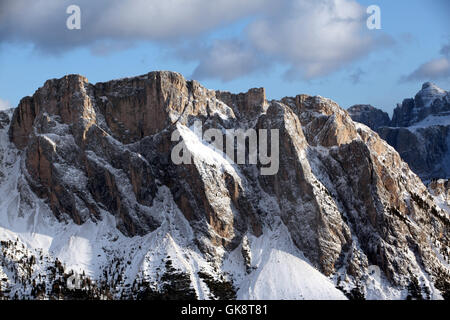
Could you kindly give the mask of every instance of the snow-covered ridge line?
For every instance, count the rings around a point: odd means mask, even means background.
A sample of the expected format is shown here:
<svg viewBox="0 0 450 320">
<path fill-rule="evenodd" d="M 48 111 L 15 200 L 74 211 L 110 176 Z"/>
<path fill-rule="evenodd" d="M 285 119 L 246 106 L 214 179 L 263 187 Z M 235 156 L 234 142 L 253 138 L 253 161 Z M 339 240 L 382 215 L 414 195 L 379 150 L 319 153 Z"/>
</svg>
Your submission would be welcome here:
<svg viewBox="0 0 450 320">
<path fill-rule="evenodd" d="M 195 81 L 186 81 L 179 73 L 155 72 L 148 75 L 92 85 L 80 76 L 70 76 L 48 82 L 31 97 L 23 100 L 12 120 L 10 135 L 13 145 L 7 139 L 7 129 L 3 133 L 10 160 L 1 170 L 4 174 L 0 189 L 5 191 L 0 203 L 8 208 L 0 212 L 0 223 L 4 237 L 30 248 L 42 248 L 58 268 L 58 275 L 67 280 L 73 270 L 95 282 L 102 297 L 144 299 L 171 297 L 176 298 L 314 299 L 369 298 L 397 299 L 407 297 L 409 285 L 417 283 L 428 290 L 432 298 L 441 298 L 440 289 L 436 287 L 448 269 L 443 261 L 448 260 L 446 228 L 447 220 L 423 185 L 394 150 L 369 129 L 355 124 L 337 104 L 328 99 L 303 95 L 278 101 L 266 101 L 264 89 L 253 89 L 238 95 L 205 89 Z M 192 126 L 197 121 L 222 133 L 235 128 L 278 130 L 280 171 L 266 177 L 259 173 L 260 166 L 249 163 L 234 164 L 195 134 Z M 174 163 L 170 153 L 177 144 L 170 138 L 177 129 L 192 156 L 192 163 Z M 381 276 L 372 280 L 370 271 L 376 266 Z M 55 293 L 47 292 L 45 299 Z"/>
</svg>

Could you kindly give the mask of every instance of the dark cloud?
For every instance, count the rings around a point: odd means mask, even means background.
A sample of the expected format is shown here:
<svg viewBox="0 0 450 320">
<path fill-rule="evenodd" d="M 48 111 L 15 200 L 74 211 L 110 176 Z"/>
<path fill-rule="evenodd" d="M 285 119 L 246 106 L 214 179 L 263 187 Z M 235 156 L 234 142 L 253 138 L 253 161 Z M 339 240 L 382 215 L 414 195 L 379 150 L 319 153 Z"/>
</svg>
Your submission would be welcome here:
<svg viewBox="0 0 450 320">
<path fill-rule="evenodd" d="M 120 51 L 128 49 L 134 46 L 134 42 L 128 41 L 96 41 L 90 48 L 92 54 L 98 56 L 105 56 L 111 54 L 111 53 Z"/>
<path fill-rule="evenodd" d="M 350 74 L 349 78 L 350 78 L 351 83 L 355 85 L 361 83 L 362 79 L 362 77 L 367 73 L 360 68 L 354 71 L 354 72 Z"/>
<path fill-rule="evenodd" d="M 441 49 L 440 53 L 445 56 L 448 57 L 450 57 L 450 41 L 449 44 L 444 45 Z"/>
</svg>

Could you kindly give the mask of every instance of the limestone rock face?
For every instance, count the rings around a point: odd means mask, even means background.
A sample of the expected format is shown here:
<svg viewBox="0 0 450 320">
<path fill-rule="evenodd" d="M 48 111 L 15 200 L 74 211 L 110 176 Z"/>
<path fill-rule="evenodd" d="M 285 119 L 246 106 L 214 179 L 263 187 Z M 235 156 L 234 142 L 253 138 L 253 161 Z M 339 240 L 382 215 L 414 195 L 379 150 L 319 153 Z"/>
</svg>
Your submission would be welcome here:
<svg viewBox="0 0 450 320">
<path fill-rule="evenodd" d="M 227 105 L 233 108 L 237 113 L 243 117 L 247 117 L 254 118 L 259 114 L 263 112 L 267 107 L 266 96 L 264 88 L 256 88 L 250 89 L 247 93 L 233 94 L 228 92 L 216 91 L 216 98 L 222 101 Z"/>
<path fill-rule="evenodd" d="M 312 97 L 305 95 L 300 95 L 294 98 L 284 98 L 282 101 L 290 106 L 299 118 L 303 126 L 306 127 L 305 131 L 305 135 L 310 145 L 329 147 L 348 143 L 357 137 L 357 132 L 347 112 L 342 109 L 333 101 L 320 97 Z"/>
<path fill-rule="evenodd" d="M 259 247 L 259 241 L 276 230 L 284 230 L 273 239 L 283 239 L 283 250 L 299 251 L 309 263 L 337 284 L 343 282 L 351 287 L 360 284 L 363 291 L 375 295 L 366 287 L 370 266 L 379 267 L 385 287 L 377 297 L 391 290 L 405 290 L 414 275 L 422 275 L 431 291 L 437 277 L 449 272 L 447 264 L 450 228 L 449 212 L 438 205 L 420 180 L 402 160 L 397 152 L 368 127 L 354 122 L 348 113 L 331 100 L 304 95 L 267 102 L 264 89 L 253 89 L 241 94 L 208 90 L 195 81 L 187 81 L 179 74 L 171 72 L 154 72 L 141 76 L 91 85 L 86 78 L 76 75 L 48 81 L 31 97 L 24 98 L 14 112 L 9 130 L 10 141 L 19 149 L 20 169 L 26 183 L 60 221 L 72 221 L 82 227 L 90 222 L 100 223 L 107 217 L 113 217 L 117 229 L 127 237 L 154 235 L 169 242 L 176 236 L 167 231 L 171 212 L 178 210 L 188 224 L 173 231 L 192 241 L 170 252 L 193 250 L 218 277 L 227 271 L 236 282 L 248 286 L 238 271 L 242 259 L 242 274 L 256 276 L 265 262 L 257 256 L 273 247 Z M 226 144 L 212 146 L 195 129 L 199 121 L 205 129 L 218 128 L 225 139 L 232 129 L 268 130 L 270 137 L 278 132 L 279 168 L 273 175 L 261 175 L 263 164 L 235 163 L 225 156 Z M 182 142 L 192 161 L 175 164 L 172 152 Z M 161 189 L 174 201 L 161 203 Z M 149 251 L 152 260 L 158 246 Z M 286 244 L 291 241 L 295 249 Z"/>
</svg>

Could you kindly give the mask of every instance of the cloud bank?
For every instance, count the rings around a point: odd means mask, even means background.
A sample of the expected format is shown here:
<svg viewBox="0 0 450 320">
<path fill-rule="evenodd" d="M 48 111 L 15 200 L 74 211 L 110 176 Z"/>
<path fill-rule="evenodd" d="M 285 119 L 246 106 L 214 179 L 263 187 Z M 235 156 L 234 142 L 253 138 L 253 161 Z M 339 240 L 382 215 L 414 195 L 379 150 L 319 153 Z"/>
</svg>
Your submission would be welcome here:
<svg viewBox="0 0 450 320">
<path fill-rule="evenodd" d="M 355 61 L 368 55 L 372 52 L 386 47 L 393 44 L 393 40 L 385 35 L 371 31 L 366 28 L 366 22 L 367 16 L 364 8 L 354 1 L 348 0 L 329 0 L 315 1 L 298 0 L 294 1 L 282 1 L 278 7 L 254 20 L 245 30 L 242 37 L 245 45 L 237 45 L 237 41 L 226 40 L 207 47 L 199 47 L 196 43 L 187 49 L 193 52 L 198 51 L 197 55 L 191 56 L 192 60 L 199 60 L 199 65 L 193 75 L 199 79 L 212 78 L 221 78 L 225 80 L 232 80 L 250 72 L 254 72 L 267 69 L 276 63 L 287 66 L 284 76 L 287 80 L 304 79 L 308 80 L 328 75 Z"/>
<path fill-rule="evenodd" d="M 212 1 L 200 0 L 169 0 L 165 1 L 155 0 L 76 0 L 47 0 L 43 1 L 15 0 L 1 0 L 0 5 L 0 41 L 25 41 L 32 42 L 38 49 L 48 52 L 56 52 L 79 46 L 91 45 L 98 41 L 121 41 L 144 40 L 168 42 L 195 36 L 271 7 L 271 0 L 216 0 Z M 77 4 L 81 10 L 81 30 L 67 30 L 66 21 L 69 16 L 66 12 L 67 6 Z"/>
<path fill-rule="evenodd" d="M 379 31 L 369 31 L 366 27 L 367 12 L 356 0 L 322 0 L 318 1 L 298 0 L 213 0 L 130 0 L 126 1 L 118 0 L 54 0 L 38 1 L 18 0 L 2 0 L 0 4 L 0 43 L 19 41 L 33 43 L 36 49 L 48 53 L 61 53 L 77 47 L 88 47 L 94 55 L 102 55 L 129 48 L 139 41 L 151 41 L 167 49 L 179 58 L 199 63 L 192 76 L 197 79 L 216 78 L 227 81 L 279 65 L 285 67 L 285 79 L 312 79 L 325 76 L 392 43 L 390 39 Z M 208 39 L 208 33 L 244 19 L 250 21 L 240 35 L 233 38 L 223 39 Z M 80 6 L 82 19 L 81 30 L 67 30 L 66 25 L 66 9 L 71 3 Z M 180 43 L 184 43 L 184 48 L 180 48 Z"/>
</svg>

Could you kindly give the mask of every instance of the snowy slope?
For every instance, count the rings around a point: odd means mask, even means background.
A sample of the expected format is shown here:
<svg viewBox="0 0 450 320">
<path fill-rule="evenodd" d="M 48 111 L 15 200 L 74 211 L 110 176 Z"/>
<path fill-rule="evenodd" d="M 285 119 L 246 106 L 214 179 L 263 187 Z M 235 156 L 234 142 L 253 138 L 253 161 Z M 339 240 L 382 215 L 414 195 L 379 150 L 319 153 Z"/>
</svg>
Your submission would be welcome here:
<svg viewBox="0 0 450 320">
<path fill-rule="evenodd" d="M 412 125 L 412 126 L 408 127 L 408 129 L 412 130 L 416 130 L 420 128 L 425 128 L 433 126 L 446 126 L 450 125 L 450 115 L 429 115 L 424 119 L 419 122 Z"/>
<path fill-rule="evenodd" d="M 294 245 L 288 234 L 287 229 L 280 220 L 274 222 L 272 230 L 267 230 L 265 234 L 258 238 L 249 236 L 249 246 L 251 258 L 251 266 L 254 271 L 249 274 L 238 272 L 243 269 L 236 266 L 242 246 L 234 251 L 225 263 L 224 268 L 228 271 L 236 274 L 239 281 L 238 299 L 275 299 L 298 300 L 310 299 L 329 300 L 341 300 L 346 299 L 343 293 L 336 288 L 333 282 L 311 266 L 303 255 Z"/>
<path fill-rule="evenodd" d="M 0 185 L 0 240 L 15 243 L 14 248 L 7 251 L 13 257 L 9 263 L 17 263 L 24 258 L 28 259 L 32 256 L 45 257 L 34 266 L 30 279 L 40 279 L 54 263 L 56 259 L 64 265 L 66 272 L 73 271 L 87 276 L 96 281 L 104 280 L 105 269 L 108 273 L 108 281 L 115 279 L 115 296 L 119 298 L 123 290 L 132 285 L 135 279 L 144 279 L 159 288 L 165 259 L 170 256 L 175 268 L 189 274 L 194 289 L 199 299 L 208 299 L 212 295 L 204 282 L 198 275 L 199 271 L 206 272 L 218 278 L 220 273 L 225 272 L 230 275 L 236 288 L 240 288 L 237 297 L 241 299 L 346 299 L 340 290 L 335 288 L 333 282 L 311 266 L 293 244 L 285 227 L 279 221 L 279 229 L 272 231 L 268 230 L 261 238 L 252 238 L 250 251 L 253 258 L 253 271 L 248 275 L 239 247 L 227 256 L 223 265 L 214 270 L 215 265 L 208 263 L 194 244 L 193 233 L 189 224 L 173 201 L 169 190 L 165 187 L 161 187 L 152 209 L 163 214 L 166 220 L 161 227 L 145 236 L 128 238 L 118 231 L 113 217 L 105 212 L 101 220 L 97 222 L 89 221 L 80 226 L 71 222 L 59 222 L 50 211 L 47 205 L 30 191 L 26 193 L 30 199 L 21 199 L 18 188 L 27 188 L 21 172 L 20 153 L 8 142 L 7 129 L 0 130 L 0 147 L 3 155 L 0 170 L 3 174 Z M 179 127 L 195 160 L 220 167 L 236 176 L 237 174 L 231 164 L 213 150 L 204 145 L 187 127 Z M 14 280 L 15 275 L 5 268 L 0 267 L 0 278 L 8 278 L 8 288 L 19 297 L 26 296 L 32 291 L 30 287 L 23 288 L 22 284 Z M 117 282 L 120 273 L 122 280 Z"/>
<path fill-rule="evenodd" d="M 133 282 L 140 272 L 151 277 L 155 277 L 154 270 L 161 266 L 164 257 L 173 257 L 175 267 L 195 275 L 199 268 L 207 267 L 198 253 L 187 248 L 192 240 L 192 232 L 188 223 L 176 207 L 167 188 L 162 187 L 158 193 L 158 198 L 152 209 L 156 211 L 165 213 L 166 220 L 158 230 L 143 237 L 128 238 L 118 231 L 113 217 L 105 212 L 101 221 L 96 223 L 90 221 L 80 226 L 72 222 L 64 223 L 58 222 L 45 203 L 29 192 L 33 205 L 27 210 L 23 210 L 24 206 L 17 190 L 23 186 L 23 178 L 20 172 L 20 159 L 16 150 L 11 146 L 7 140 L 6 130 L 1 130 L 0 137 L 3 158 L 1 170 L 4 176 L 0 185 L 0 241 L 17 241 L 31 250 L 40 250 L 46 255 L 56 258 L 65 264 L 67 270 L 73 270 L 80 273 L 84 272 L 94 279 L 99 279 L 107 267 L 113 264 L 116 259 L 124 260 L 122 267 L 123 281 L 122 285 Z M 197 288 L 199 297 L 203 297 L 202 288 Z"/>
</svg>

